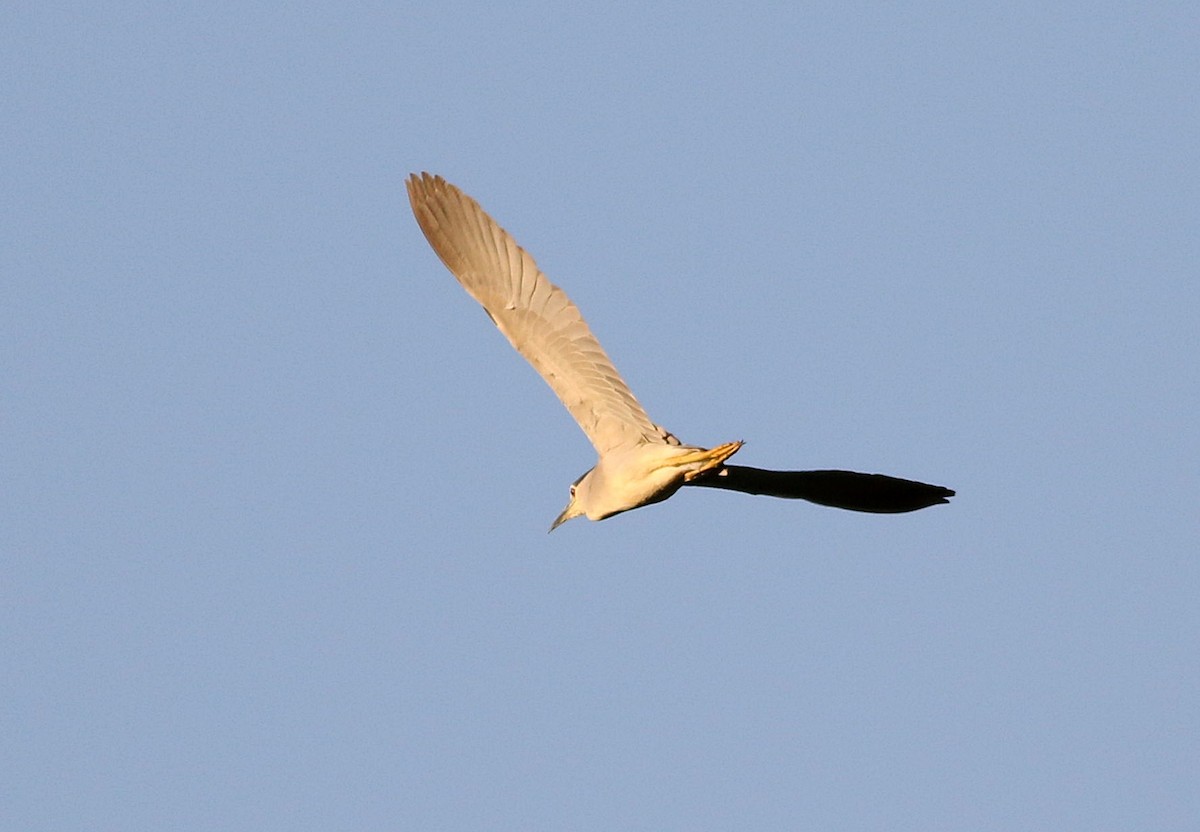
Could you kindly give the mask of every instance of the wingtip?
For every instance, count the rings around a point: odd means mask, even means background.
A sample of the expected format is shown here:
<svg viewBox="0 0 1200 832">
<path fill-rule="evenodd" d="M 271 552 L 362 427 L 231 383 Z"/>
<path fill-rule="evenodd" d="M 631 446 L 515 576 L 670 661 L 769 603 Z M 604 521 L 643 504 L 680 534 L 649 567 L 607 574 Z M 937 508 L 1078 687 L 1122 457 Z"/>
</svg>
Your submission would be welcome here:
<svg viewBox="0 0 1200 832">
<path fill-rule="evenodd" d="M 425 192 L 443 187 L 448 183 L 440 176 L 432 174 L 426 171 L 418 172 L 410 172 L 405 182 L 408 191 L 411 196 L 419 192 Z"/>
</svg>

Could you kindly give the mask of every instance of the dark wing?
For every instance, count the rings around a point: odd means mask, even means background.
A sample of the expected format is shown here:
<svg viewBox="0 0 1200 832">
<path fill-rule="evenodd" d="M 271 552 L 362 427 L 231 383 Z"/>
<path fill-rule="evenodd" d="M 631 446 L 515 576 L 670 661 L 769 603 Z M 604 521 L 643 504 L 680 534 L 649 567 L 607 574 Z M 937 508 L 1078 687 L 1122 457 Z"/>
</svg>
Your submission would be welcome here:
<svg viewBox="0 0 1200 832">
<path fill-rule="evenodd" d="M 741 466 L 726 466 L 708 475 L 693 480 L 687 485 L 725 489 L 751 494 L 793 499 L 802 499 L 825 506 L 871 513 L 904 513 L 947 502 L 956 492 L 943 487 L 884 475 L 835 470 L 801 471 L 774 471 Z"/>
</svg>

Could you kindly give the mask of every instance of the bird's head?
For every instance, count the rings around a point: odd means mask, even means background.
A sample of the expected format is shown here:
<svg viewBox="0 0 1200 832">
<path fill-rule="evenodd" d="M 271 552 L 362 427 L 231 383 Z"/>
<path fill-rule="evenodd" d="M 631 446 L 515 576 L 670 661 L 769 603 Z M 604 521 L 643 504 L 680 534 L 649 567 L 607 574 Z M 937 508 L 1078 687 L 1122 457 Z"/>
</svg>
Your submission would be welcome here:
<svg viewBox="0 0 1200 832">
<path fill-rule="evenodd" d="M 551 532 L 566 521 L 585 514 L 587 506 L 588 487 L 592 471 L 591 469 L 571 484 L 569 501 L 566 507 L 554 521 L 550 528 Z"/>
</svg>

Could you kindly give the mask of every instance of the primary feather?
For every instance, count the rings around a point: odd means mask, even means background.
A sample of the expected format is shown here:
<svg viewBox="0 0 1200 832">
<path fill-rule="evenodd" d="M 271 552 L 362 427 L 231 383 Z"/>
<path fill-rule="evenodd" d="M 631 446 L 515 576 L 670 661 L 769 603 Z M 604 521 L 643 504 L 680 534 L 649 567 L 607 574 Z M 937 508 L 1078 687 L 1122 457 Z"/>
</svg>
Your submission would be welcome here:
<svg viewBox="0 0 1200 832">
<path fill-rule="evenodd" d="M 539 373 L 570 412 L 601 456 L 613 449 L 642 442 L 664 443 L 665 433 L 656 427 L 634 396 L 587 325 L 575 304 L 539 270 L 533 258 L 470 197 L 438 176 L 423 173 L 407 179 L 407 189 L 415 217 L 432 248 L 467 291 L 482 306 L 504 336 Z"/>
</svg>

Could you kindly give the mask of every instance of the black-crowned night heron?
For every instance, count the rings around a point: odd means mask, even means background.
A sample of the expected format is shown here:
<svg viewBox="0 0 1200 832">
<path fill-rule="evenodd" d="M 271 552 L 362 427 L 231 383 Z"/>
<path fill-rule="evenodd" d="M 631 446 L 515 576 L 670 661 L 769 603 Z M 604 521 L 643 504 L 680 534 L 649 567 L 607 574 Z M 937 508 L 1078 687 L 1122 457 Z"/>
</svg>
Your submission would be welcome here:
<svg viewBox="0 0 1200 832">
<path fill-rule="evenodd" d="M 942 487 L 883 475 L 841 471 L 772 471 L 724 464 L 743 444 L 738 440 L 709 449 L 684 444 L 649 418 L 569 298 L 540 272 L 533 258 L 471 198 L 437 175 L 411 175 L 406 184 L 414 215 L 434 251 L 510 342 L 542 376 L 581 427 L 597 451 L 598 463 L 571 485 L 569 503 L 550 528 L 583 514 L 594 521 L 669 498 L 684 485 L 711 487 L 777 497 L 803 499 L 827 506 L 874 513 L 903 513 L 946 502 L 956 492 Z"/>
</svg>

